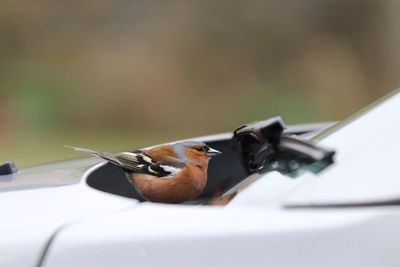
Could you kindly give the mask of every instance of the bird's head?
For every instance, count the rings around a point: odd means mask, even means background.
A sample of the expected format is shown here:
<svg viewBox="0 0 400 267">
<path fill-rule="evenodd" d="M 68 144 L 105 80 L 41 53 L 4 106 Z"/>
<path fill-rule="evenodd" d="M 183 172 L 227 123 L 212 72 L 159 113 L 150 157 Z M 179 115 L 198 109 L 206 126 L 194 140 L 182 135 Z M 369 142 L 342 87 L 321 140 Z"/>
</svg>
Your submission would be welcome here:
<svg viewBox="0 0 400 267">
<path fill-rule="evenodd" d="M 188 160 L 191 161 L 195 161 L 200 163 L 205 161 L 208 162 L 208 160 L 212 157 L 217 156 L 221 154 L 221 152 L 210 147 L 206 144 L 202 142 L 194 141 L 186 141 L 182 142 L 176 143 L 172 145 L 174 151 L 179 158 L 186 161 Z"/>
</svg>

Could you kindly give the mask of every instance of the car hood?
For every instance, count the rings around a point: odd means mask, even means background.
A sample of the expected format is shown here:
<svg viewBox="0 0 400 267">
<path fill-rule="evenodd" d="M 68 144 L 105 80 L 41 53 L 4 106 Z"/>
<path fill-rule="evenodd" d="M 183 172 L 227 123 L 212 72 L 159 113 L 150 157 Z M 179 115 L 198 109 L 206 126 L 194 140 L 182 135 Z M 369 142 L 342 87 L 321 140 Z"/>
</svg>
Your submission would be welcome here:
<svg viewBox="0 0 400 267">
<path fill-rule="evenodd" d="M 49 243 L 57 233 L 69 225 L 87 220 L 99 218 L 131 209 L 136 208 L 138 202 L 135 200 L 117 196 L 96 190 L 88 186 L 85 180 L 88 173 L 99 165 L 99 160 L 93 159 L 79 159 L 70 161 L 59 162 L 27 168 L 20 171 L 10 180 L 4 180 L 0 182 L 0 208 L 2 216 L 0 224 L 0 251 L 2 251 L 1 266 L 38 266 L 44 254 Z"/>
</svg>

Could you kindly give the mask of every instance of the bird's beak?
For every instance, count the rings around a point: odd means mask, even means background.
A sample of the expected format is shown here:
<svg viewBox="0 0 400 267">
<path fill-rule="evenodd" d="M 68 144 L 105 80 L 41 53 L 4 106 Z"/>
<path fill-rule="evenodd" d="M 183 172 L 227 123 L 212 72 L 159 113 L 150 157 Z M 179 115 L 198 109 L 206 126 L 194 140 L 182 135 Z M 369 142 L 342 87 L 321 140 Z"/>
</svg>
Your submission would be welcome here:
<svg viewBox="0 0 400 267">
<path fill-rule="evenodd" d="M 207 150 L 207 156 L 209 157 L 213 157 L 218 156 L 223 153 L 219 151 L 212 148 L 209 148 L 208 152 Z"/>
</svg>

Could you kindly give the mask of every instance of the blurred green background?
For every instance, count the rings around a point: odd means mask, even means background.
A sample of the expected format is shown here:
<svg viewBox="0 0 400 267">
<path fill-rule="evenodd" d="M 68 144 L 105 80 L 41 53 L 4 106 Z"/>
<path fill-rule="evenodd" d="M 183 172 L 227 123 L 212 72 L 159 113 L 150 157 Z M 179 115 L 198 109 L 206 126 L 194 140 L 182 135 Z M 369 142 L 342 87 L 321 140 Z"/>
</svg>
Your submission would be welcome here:
<svg viewBox="0 0 400 267">
<path fill-rule="evenodd" d="M 213 133 L 229 131 L 244 123 L 279 115 L 289 124 L 324 121 L 340 120 L 398 86 L 400 65 L 400 1 L 327 0 L 209 1 L 144 1 L 102 0 L 96 1 L 4 0 L 0 4 L 0 160 L 14 160 L 19 167 L 43 162 L 81 156 L 81 154 L 64 148 L 64 144 L 114 151 Z"/>
</svg>

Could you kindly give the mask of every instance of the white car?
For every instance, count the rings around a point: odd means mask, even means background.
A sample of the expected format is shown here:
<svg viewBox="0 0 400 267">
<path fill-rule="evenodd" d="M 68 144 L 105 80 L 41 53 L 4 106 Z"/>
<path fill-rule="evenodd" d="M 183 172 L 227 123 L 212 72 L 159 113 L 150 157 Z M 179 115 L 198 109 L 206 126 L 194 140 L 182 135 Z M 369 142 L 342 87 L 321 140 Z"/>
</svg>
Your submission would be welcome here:
<svg viewBox="0 0 400 267">
<path fill-rule="evenodd" d="M 400 191 L 400 90 L 345 121 L 334 125 L 330 124 L 306 125 L 290 127 L 281 135 L 268 127 L 280 120 L 269 121 L 240 128 L 233 134 L 229 133 L 196 138 L 223 152 L 223 156 L 211 161 L 208 187 L 199 198 L 189 203 L 177 204 L 163 204 L 146 202 L 134 191 L 121 170 L 96 158 L 84 158 L 35 166 L 17 171 L 10 162 L 0 167 L 0 266 L 8 267 L 113 266 L 186 266 L 281 266 L 333 267 L 344 266 L 400 266 L 399 246 L 400 242 Z M 221 205 L 210 205 L 220 193 L 231 197 Z M 262 134 L 264 138 L 249 140 L 254 133 Z M 289 146 L 284 149 L 285 141 L 289 141 Z"/>
</svg>

